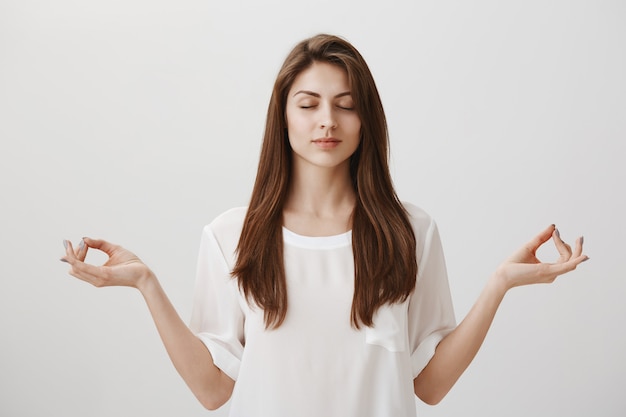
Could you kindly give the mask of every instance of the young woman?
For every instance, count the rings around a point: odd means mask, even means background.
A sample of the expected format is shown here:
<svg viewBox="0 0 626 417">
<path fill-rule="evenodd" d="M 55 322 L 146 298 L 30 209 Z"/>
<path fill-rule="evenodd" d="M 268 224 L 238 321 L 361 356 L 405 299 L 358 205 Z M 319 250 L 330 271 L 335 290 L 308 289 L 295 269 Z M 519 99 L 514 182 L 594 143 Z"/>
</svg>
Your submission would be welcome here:
<svg viewBox="0 0 626 417">
<path fill-rule="evenodd" d="M 477 353 L 505 293 L 515 286 L 551 281 L 588 259 L 582 252 L 582 237 L 577 240 L 574 249 L 561 240 L 554 224 L 544 230 L 496 269 L 467 317 L 456 326 L 438 230 L 429 215 L 413 205 L 401 203 L 395 193 L 388 169 L 388 136 L 382 105 L 369 69 L 358 51 L 344 39 L 320 34 L 298 44 L 288 56 L 277 77 L 270 103 L 257 176 L 249 207 L 230 210 L 205 227 L 201 242 L 191 326 L 187 327 L 179 317 L 150 269 L 129 251 L 105 241 L 84 238 L 76 249 L 65 240 L 66 253 L 62 260 L 71 264 L 70 274 L 97 286 L 120 285 L 138 288 L 145 299 L 173 364 L 203 406 L 216 410 L 232 396 L 231 416 L 415 416 L 414 395 L 431 405 L 441 401 Z M 541 263 L 535 256 L 536 250 L 551 238 L 561 256 L 554 264 Z M 89 248 L 103 251 L 110 257 L 102 267 L 83 263 Z"/>
</svg>

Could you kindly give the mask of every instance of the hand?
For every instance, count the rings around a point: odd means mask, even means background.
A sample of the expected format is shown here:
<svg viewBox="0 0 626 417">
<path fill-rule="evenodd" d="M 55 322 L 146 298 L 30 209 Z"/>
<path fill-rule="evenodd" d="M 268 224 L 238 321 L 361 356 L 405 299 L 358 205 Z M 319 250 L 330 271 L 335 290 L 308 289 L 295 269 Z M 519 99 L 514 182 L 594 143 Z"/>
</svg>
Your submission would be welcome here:
<svg viewBox="0 0 626 417">
<path fill-rule="evenodd" d="M 70 274 L 97 287 L 112 286 L 126 286 L 138 288 L 150 278 L 154 276 L 151 270 L 134 254 L 120 246 L 112 244 L 106 241 L 87 238 L 83 238 L 78 248 L 74 250 L 71 242 L 65 240 L 66 254 L 61 261 L 71 264 Z M 84 262 L 87 253 L 90 248 L 104 252 L 109 258 L 103 265 L 99 266 L 88 264 Z"/>
<path fill-rule="evenodd" d="M 503 280 L 507 289 L 518 286 L 540 283 L 552 283 L 558 276 L 573 270 L 581 263 L 589 259 L 586 255 L 582 254 L 583 238 L 579 237 L 576 241 L 574 250 L 560 238 L 560 234 L 553 224 L 526 244 L 496 269 L 496 275 Z M 554 263 L 543 263 L 536 256 L 537 249 L 548 241 L 551 237 L 560 255 L 558 260 Z"/>
</svg>

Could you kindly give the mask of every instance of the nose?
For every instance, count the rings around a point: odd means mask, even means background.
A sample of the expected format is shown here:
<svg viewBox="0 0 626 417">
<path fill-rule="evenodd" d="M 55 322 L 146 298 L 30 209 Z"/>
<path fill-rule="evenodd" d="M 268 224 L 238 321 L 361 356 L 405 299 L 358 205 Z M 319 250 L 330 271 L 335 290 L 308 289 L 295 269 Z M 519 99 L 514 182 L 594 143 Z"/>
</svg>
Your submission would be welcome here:
<svg viewBox="0 0 626 417">
<path fill-rule="evenodd" d="M 337 122 L 335 113 L 331 105 L 325 106 L 320 115 L 320 128 L 324 130 L 331 130 L 337 128 Z"/>
</svg>

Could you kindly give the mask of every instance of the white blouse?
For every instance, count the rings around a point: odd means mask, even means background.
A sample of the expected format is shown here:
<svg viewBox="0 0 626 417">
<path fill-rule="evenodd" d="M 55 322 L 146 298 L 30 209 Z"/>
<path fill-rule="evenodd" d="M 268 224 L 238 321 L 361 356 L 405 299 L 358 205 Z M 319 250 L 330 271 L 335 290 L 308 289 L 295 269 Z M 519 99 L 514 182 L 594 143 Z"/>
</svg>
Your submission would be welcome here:
<svg viewBox="0 0 626 417">
<path fill-rule="evenodd" d="M 435 223 L 427 213 L 412 205 L 405 204 L 416 234 L 418 270 L 416 289 L 404 303 L 384 306 L 375 313 L 373 327 L 352 328 L 350 315 L 354 286 L 354 273 L 351 232 L 329 237 L 306 237 L 283 228 L 285 266 L 288 294 L 288 308 L 285 320 L 279 328 L 266 331 L 262 309 L 248 303 L 230 274 L 236 261 L 235 252 L 247 208 L 237 208 L 224 213 L 204 228 L 200 248 L 193 308 L 190 327 L 210 351 L 216 365 L 236 382 L 230 404 L 230 417 L 318 417 L 322 416 L 397 417 L 414 417 L 416 413 L 413 380 L 429 362 L 437 345 L 456 325 L 440 238 Z"/>
</svg>

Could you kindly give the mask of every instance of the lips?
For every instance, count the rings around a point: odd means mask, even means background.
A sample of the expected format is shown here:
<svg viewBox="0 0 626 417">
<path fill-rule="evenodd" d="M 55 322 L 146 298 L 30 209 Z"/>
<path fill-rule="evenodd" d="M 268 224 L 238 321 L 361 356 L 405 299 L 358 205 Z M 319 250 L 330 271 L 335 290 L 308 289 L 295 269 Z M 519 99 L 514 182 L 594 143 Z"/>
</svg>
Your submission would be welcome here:
<svg viewBox="0 0 626 417">
<path fill-rule="evenodd" d="M 337 146 L 341 143 L 341 140 L 335 138 L 329 137 L 331 138 L 321 138 L 313 140 L 312 143 L 313 143 L 319 147 L 324 149 L 333 148 Z"/>
</svg>

